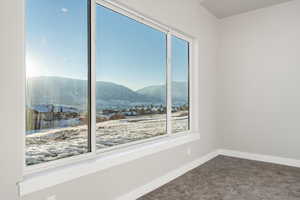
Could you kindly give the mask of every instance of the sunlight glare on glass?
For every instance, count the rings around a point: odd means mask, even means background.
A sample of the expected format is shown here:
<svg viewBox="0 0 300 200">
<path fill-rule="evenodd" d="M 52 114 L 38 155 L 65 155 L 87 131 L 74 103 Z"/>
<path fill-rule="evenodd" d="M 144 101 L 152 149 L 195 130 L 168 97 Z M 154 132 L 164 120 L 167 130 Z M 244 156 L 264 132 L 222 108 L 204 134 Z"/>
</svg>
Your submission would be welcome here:
<svg viewBox="0 0 300 200">
<path fill-rule="evenodd" d="M 39 68 L 40 66 L 36 58 L 33 57 L 35 56 L 30 55 L 26 55 L 26 77 L 33 77 L 40 76 L 40 72 Z"/>
</svg>

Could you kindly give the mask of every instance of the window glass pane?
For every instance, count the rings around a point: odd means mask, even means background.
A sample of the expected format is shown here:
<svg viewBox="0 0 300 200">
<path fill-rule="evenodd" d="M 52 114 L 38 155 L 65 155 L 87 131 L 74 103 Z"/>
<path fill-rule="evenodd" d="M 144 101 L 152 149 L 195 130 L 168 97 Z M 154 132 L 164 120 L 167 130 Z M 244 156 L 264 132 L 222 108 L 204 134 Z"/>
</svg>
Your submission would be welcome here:
<svg viewBox="0 0 300 200">
<path fill-rule="evenodd" d="M 161 32 L 127 17 L 102 6 L 98 5 L 96 8 L 96 34 L 97 42 L 96 47 L 97 67 L 96 99 L 96 113 L 97 117 L 96 132 L 96 141 L 97 149 L 105 148 L 145 139 L 161 135 L 166 134 L 166 48 L 166 35 Z"/>
<path fill-rule="evenodd" d="M 41 1 L 33 0 L 27 0 L 26 3 L 26 164 L 31 165 L 82 154 L 88 151 L 88 86 L 87 82 L 88 78 L 87 45 L 87 0 L 45 0 Z"/>
<path fill-rule="evenodd" d="M 173 36 L 172 39 L 172 133 L 183 132 L 189 130 L 189 43 L 186 41 Z"/>
</svg>

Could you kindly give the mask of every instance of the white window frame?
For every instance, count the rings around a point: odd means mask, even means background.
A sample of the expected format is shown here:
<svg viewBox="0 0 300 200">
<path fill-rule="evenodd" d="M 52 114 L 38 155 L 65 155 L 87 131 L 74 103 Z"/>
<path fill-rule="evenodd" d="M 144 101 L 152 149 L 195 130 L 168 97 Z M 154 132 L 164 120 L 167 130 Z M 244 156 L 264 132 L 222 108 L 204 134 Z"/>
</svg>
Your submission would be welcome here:
<svg viewBox="0 0 300 200">
<path fill-rule="evenodd" d="M 90 173 L 114 166 L 120 164 L 152 154 L 157 152 L 193 141 L 198 140 L 201 136 L 196 132 L 197 126 L 193 116 L 198 112 L 194 108 L 194 100 L 192 84 L 194 80 L 192 74 L 196 72 L 194 66 L 195 38 L 178 30 L 169 27 L 123 5 L 109 0 L 91 0 L 91 14 L 90 12 L 91 32 L 91 89 L 91 152 L 71 157 L 26 167 L 25 156 L 25 134 L 23 134 L 23 143 L 24 147 L 23 156 L 23 171 L 24 177 L 20 182 L 21 196 L 50 185 L 59 183 Z M 101 5 L 123 15 L 127 16 L 137 21 L 162 32 L 167 35 L 167 134 L 160 136 L 103 149 L 104 150 L 96 150 L 96 100 L 96 36 L 96 4 Z M 189 67 L 188 72 L 189 106 L 189 130 L 177 133 L 171 133 L 172 123 L 171 115 L 172 107 L 172 83 L 172 36 L 175 36 L 188 42 L 189 46 Z M 40 184 L 34 185 L 34 183 L 39 183 L 40 181 L 44 182 L 44 187 Z M 86 167 L 85 171 L 82 171 L 82 166 Z M 56 177 L 57 173 L 63 178 Z M 73 170 L 73 173 L 67 173 Z"/>
</svg>

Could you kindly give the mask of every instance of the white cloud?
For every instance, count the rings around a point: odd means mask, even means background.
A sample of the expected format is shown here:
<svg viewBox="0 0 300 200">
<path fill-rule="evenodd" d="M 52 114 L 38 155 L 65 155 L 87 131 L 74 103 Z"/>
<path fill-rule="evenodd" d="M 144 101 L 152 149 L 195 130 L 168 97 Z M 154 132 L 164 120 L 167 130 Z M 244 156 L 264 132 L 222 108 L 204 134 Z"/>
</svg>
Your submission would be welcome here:
<svg viewBox="0 0 300 200">
<path fill-rule="evenodd" d="M 61 8 L 61 12 L 65 13 L 69 12 L 69 9 L 65 8 Z"/>
</svg>

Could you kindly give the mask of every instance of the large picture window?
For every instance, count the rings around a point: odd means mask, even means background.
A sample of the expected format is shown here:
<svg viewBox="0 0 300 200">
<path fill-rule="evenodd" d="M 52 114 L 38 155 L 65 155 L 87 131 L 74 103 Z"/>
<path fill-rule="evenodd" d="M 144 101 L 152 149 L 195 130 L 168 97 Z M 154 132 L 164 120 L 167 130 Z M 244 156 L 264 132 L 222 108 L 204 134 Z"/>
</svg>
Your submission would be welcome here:
<svg viewBox="0 0 300 200">
<path fill-rule="evenodd" d="M 189 86 L 190 52 L 191 42 L 184 39 L 181 35 L 141 18 L 116 6 L 100 1 L 93 5 L 90 0 L 75 0 L 71 3 L 67 0 L 47 0 L 41 1 L 27 0 L 26 7 L 26 123 L 25 138 L 26 142 L 25 151 L 26 165 L 31 166 L 57 160 L 65 159 L 87 153 L 95 154 L 102 151 L 164 137 L 170 137 L 175 134 L 188 133 L 190 129 L 190 95 Z"/>
<path fill-rule="evenodd" d="M 100 5 L 96 7 L 97 16 L 96 21 L 96 36 L 97 40 L 96 49 L 96 109 L 97 116 L 96 135 L 97 148 L 103 148 L 162 135 L 167 133 L 166 126 L 166 60 L 167 56 L 166 51 L 166 34 L 111 10 Z"/>
<path fill-rule="evenodd" d="M 88 13 L 87 0 L 75 0 L 71 2 L 68 0 L 47 0 L 41 1 L 31 0 L 27 0 L 26 9 L 26 134 L 26 165 L 32 165 L 69 157 L 85 153 L 89 151 L 89 107 L 88 76 L 89 72 L 88 59 Z"/>
</svg>

